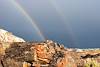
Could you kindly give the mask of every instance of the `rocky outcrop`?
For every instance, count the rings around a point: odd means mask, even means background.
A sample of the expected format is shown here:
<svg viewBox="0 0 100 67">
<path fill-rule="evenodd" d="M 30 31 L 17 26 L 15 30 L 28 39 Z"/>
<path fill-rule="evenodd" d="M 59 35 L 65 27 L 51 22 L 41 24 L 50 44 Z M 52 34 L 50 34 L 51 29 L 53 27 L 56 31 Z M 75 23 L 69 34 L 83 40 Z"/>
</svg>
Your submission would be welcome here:
<svg viewBox="0 0 100 67">
<path fill-rule="evenodd" d="M 11 43 L 13 44 L 8 43 L 10 46 L 6 48 L 6 50 L 1 53 L 1 66 L 4 67 L 100 67 L 100 49 L 90 50 L 72 49 L 64 48 L 63 45 L 58 44 L 50 40 L 47 40 L 43 42 L 24 42 L 20 43 L 22 42 L 16 43 L 18 42 L 14 43 Z"/>
<path fill-rule="evenodd" d="M 4 53 L 5 49 L 9 47 L 11 44 L 11 43 L 16 42 L 25 42 L 25 40 L 19 37 L 18 37 L 7 31 L 2 29 L 0 29 L 0 54 Z"/>
<path fill-rule="evenodd" d="M 48 40 L 40 42 L 26 42 L 21 38 L 17 37 L 13 35 L 7 31 L 1 29 L 0 32 L 0 67 L 100 67 L 100 51 L 99 47 L 98 49 L 78 49 L 66 48 L 62 45 L 55 42 L 51 40 Z"/>
<path fill-rule="evenodd" d="M 25 40 L 19 37 L 18 37 L 7 31 L 2 29 L 0 29 L 0 42 L 25 42 Z"/>
</svg>

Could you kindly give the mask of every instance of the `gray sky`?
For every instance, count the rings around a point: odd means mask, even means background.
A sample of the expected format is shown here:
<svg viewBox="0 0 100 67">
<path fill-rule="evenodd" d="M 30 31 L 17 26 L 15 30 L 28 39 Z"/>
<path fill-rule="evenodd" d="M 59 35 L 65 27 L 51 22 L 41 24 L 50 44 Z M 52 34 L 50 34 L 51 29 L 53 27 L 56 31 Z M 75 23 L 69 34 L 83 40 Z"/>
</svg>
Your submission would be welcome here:
<svg viewBox="0 0 100 67">
<path fill-rule="evenodd" d="M 38 27 L 41 31 L 41 32 L 44 36 L 47 39 L 51 39 L 60 43 L 62 43 L 66 45 L 66 47 L 77 47 L 81 48 L 94 47 L 100 47 L 100 3 L 99 5 L 100 1 L 98 0 L 16 0 L 18 4 L 20 4 L 23 9 L 29 14 L 32 19 L 33 20 L 34 20 Z M 11 0 L 0 0 L 0 26 L 9 31 L 13 32 L 16 35 L 25 38 L 25 39 L 30 41 L 35 40 L 41 40 L 41 39 L 38 34 L 38 33 L 33 26 L 21 11 L 15 6 L 11 2 Z"/>
</svg>

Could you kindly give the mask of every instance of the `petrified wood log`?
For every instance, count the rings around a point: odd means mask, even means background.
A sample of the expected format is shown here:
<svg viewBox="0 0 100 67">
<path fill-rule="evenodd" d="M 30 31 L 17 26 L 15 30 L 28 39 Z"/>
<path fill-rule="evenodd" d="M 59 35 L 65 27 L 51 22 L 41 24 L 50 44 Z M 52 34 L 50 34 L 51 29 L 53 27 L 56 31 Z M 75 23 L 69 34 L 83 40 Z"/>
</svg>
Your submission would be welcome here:
<svg viewBox="0 0 100 67">
<path fill-rule="evenodd" d="M 100 49 L 88 50 L 71 49 L 65 48 L 61 45 L 49 40 L 42 42 L 23 42 L 7 43 L 1 43 L 0 54 L 0 67 L 100 67 Z M 8 46 L 3 46 L 6 44 Z"/>
</svg>

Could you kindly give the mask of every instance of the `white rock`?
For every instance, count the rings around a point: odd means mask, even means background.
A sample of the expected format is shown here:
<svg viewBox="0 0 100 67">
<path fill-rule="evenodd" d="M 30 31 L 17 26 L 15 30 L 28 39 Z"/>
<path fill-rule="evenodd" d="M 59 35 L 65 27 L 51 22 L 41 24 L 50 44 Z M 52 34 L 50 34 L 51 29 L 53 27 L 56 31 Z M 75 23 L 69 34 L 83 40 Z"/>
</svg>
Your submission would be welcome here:
<svg viewBox="0 0 100 67">
<path fill-rule="evenodd" d="M 7 31 L 2 29 L 0 29 L 0 42 L 25 42 L 25 40 L 19 37 L 18 37 Z"/>
</svg>

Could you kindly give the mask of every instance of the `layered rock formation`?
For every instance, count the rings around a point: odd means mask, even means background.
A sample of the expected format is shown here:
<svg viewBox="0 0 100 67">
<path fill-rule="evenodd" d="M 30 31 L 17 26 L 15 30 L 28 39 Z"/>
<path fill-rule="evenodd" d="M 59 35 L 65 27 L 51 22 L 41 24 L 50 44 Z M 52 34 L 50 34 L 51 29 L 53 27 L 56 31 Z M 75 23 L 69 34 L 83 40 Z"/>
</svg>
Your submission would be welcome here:
<svg viewBox="0 0 100 67">
<path fill-rule="evenodd" d="M 100 67 L 100 49 L 76 49 L 66 48 L 62 45 L 57 43 L 50 40 L 48 40 L 40 42 L 24 42 L 23 38 L 20 43 L 20 41 L 17 42 L 12 40 L 10 41 L 7 40 L 7 42 L 3 42 L 3 40 L 0 44 L 0 67 Z"/>
<path fill-rule="evenodd" d="M 20 43 L 22 42 L 16 43 L 18 42 L 14 43 L 7 43 L 7 45 L 11 45 L 5 49 L 1 54 L 0 56 L 2 57 L 0 57 L 1 61 L 1 66 L 4 67 L 100 67 L 100 51 L 99 49 L 91 50 L 81 50 L 81 53 L 79 50 L 79 52 L 75 49 L 71 49 L 65 48 L 62 46 L 52 41 L 49 40 L 42 42 L 24 42 Z"/>
</svg>

